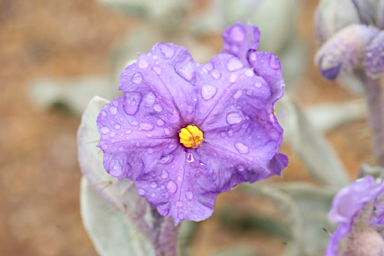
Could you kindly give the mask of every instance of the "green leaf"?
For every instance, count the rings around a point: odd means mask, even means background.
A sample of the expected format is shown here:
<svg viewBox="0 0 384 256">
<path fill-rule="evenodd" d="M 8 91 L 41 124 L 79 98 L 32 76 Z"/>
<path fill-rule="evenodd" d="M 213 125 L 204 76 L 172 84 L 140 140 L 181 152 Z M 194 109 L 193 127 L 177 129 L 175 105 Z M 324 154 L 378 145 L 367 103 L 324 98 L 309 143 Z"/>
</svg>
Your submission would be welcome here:
<svg viewBox="0 0 384 256">
<path fill-rule="evenodd" d="M 121 212 L 113 208 L 96 194 L 94 190 L 89 185 L 85 177 L 83 177 L 81 184 L 81 213 L 84 225 L 93 242 L 98 253 L 102 256 L 134 255 L 137 256 L 147 256 L 154 255 L 154 251 L 151 244 L 135 226 L 131 219 Z"/>
</svg>

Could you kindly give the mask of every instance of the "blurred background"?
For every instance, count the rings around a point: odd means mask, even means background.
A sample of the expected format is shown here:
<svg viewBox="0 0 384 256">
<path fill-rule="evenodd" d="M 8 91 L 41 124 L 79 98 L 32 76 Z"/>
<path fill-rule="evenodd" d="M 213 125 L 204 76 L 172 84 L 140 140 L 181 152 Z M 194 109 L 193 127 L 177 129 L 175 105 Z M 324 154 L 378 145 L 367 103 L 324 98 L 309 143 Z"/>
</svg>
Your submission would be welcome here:
<svg viewBox="0 0 384 256">
<path fill-rule="evenodd" d="M 183 11 L 189 18 L 178 24 L 178 17 L 157 26 L 167 26 L 162 34 L 158 36 L 158 27 L 151 31 L 150 27 L 159 17 L 137 10 L 136 15 L 127 15 L 127 11 L 119 11 L 109 7 L 107 1 L 85 0 L 0 0 L 0 255 L 36 256 L 55 255 L 97 255 L 81 221 L 79 206 L 79 190 L 81 175 L 77 162 L 76 133 L 80 120 L 81 106 L 88 103 L 87 95 L 92 94 L 92 79 L 101 83 L 100 88 L 95 88 L 95 93 L 103 92 L 112 99 L 117 94 L 116 73 L 122 69 L 133 53 L 143 51 L 139 48 L 124 55 L 118 49 L 125 42 L 132 42 L 137 37 L 145 40 L 148 34 L 154 36 L 146 40 L 150 46 L 157 41 L 167 40 L 188 47 L 198 61 L 207 61 L 222 48 L 220 25 L 210 23 L 214 32 L 202 31 L 201 27 L 212 28 L 199 23 L 212 7 L 212 2 L 207 0 L 189 1 Z M 245 222 L 226 209 L 235 208 L 245 216 L 249 214 L 268 217 L 268 202 L 252 200 L 242 190 L 236 189 L 219 195 L 213 217 L 199 224 L 188 248 L 189 255 L 213 255 L 217 250 L 232 246 L 251 247 L 258 253 L 250 255 L 279 255 L 286 244 L 285 235 L 277 236 L 266 232 L 262 224 Z M 360 98 L 343 87 L 323 80 L 313 62 L 316 46 L 313 25 L 313 16 L 318 0 L 296 1 L 294 20 L 296 33 L 294 37 L 300 41 L 300 50 L 305 54 L 297 57 L 306 69 L 288 78 L 295 88 L 294 96 L 298 103 L 305 108 L 321 103 L 342 102 Z M 326 135 L 352 179 L 356 177 L 361 162 L 372 162 L 368 130 L 364 118 L 340 126 L 330 131 Z M 281 152 L 289 156 L 290 163 L 283 173 L 283 178 L 273 177 L 272 182 L 291 181 L 307 181 L 315 183 L 288 145 L 284 142 Z M 68 99 L 79 97 L 80 80 L 89 78 L 85 97 L 75 100 L 76 109 L 71 109 Z M 272 47 L 271 51 L 279 55 L 280 48 L 267 43 L 263 46 L 263 30 L 260 44 L 265 48 Z M 138 28 L 148 26 L 148 32 L 135 34 Z M 52 84 L 60 84 L 60 89 L 54 89 Z"/>
</svg>

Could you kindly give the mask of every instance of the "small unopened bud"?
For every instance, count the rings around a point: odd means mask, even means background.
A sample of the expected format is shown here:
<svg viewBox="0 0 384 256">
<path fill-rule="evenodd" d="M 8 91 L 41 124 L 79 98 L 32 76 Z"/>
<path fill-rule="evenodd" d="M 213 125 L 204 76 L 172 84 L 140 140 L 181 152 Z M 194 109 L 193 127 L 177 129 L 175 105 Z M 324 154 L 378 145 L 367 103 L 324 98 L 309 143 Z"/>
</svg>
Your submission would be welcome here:
<svg viewBox="0 0 384 256">
<path fill-rule="evenodd" d="M 351 25 L 341 30 L 324 44 L 317 53 L 315 59 L 315 63 L 318 65 L 323 76 L 329 80 L 333 80 L 347 74 L 351 73 L 356 67 L 362 66 L 365 56 L 366 48 L 371 39 L 378 34 L 379 30 L 373 27 L 362 25 Z"/>
</svg>

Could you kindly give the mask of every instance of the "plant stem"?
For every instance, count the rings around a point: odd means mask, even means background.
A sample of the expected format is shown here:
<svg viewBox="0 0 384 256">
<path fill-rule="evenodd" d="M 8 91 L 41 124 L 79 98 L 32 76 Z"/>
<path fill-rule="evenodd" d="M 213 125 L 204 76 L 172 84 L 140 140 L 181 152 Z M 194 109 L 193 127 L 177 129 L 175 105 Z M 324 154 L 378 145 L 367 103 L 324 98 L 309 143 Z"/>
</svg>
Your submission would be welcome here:
<svg viewBox="0 0 384 256">
<path fill-rule="evenodd" d="M 384 104 L 383 93 L 380 82 L 380 79 L 374 79 L 364 75 L 362 78 L 365 88 L 365 96 L 367 107 L 368 113 L 367 113 L 370 126 L 372 134 L 372 141 L 373 151 L 379 165 L 384 167 Z"/>
<path fill-rule="evenodd" d="M 159 255 L 166 256 L 176 256 L 178 255 L 177 248 L 177 244 L 178 232 L 180 225 L 175 226 L 173 217 L 166 217 L 165 216 L 163 224 L 162 222 L 162 227 L 160 239 L 160 247 L 162 252 L 163 253 Z"/>
</svg>

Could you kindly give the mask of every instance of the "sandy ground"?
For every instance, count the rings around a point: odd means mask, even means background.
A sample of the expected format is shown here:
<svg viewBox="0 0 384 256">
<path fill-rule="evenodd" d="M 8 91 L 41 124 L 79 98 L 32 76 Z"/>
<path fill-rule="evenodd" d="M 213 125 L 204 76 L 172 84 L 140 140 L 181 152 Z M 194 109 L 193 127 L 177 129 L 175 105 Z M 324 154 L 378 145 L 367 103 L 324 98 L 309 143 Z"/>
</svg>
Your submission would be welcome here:
<svg viewBox="0 0 384 256">
<path fill-rule="evenodd" d="M 113 43 L 120 35 L 134 28 L 138 21 L 128 18 L 104 8 L 91 0 L 0 0 L 0 7 L 0 255 L 34 256 L 57 255 L 97 255 L 82 225 L 79 210 L 79 183 L 81 176 L 77 163 L 76 142 L 76 130 L 79 124 L 79 118 L 73 116 L 64 111 L 51 110 L 43 111 L 32 106 L 26 96 L 27 82 L 34 78 L 44 76 L 61 78 L 70 76 L 106 74 L 110 65 L 106 60 Z M 192 255 L 204 255 L 221 246 L 235 243 L 258 247 L 261 255 L 274 255 L 284 247 L 283 241 L 258 232 L 252 232 L 245 236 L 222 227 L 216 218 L 214 217 L 200 224 L 197 235 L 191 247 Z M 362 161 L 372 161 L 368 137 L 364 135 L 367 128 L 363 119 L 343 126 L 327 135 L 352 177 L 355 175 Z M 321 102 L 338 102 L 358 97 L 335 83 L 324 82 L 309 59 L 309 76 L 304 81 L 298 99 L 305 106 Z M 317 1 L 305 1 L 299 17 L 301 37 L 309 44 L 310 57 L 316 52 L 311 19 Z M 290 164 L 284 172 L 284 180 L 309 180 L 308 174 L 287 145 L 283 145 L 282 152 L 290 156 Z M 218 196 L 217 210 L 229 204 L 246 204 L 246 200 L 238 189 Z"/>
</svg>

